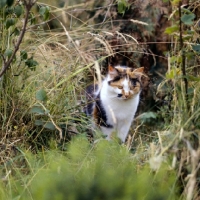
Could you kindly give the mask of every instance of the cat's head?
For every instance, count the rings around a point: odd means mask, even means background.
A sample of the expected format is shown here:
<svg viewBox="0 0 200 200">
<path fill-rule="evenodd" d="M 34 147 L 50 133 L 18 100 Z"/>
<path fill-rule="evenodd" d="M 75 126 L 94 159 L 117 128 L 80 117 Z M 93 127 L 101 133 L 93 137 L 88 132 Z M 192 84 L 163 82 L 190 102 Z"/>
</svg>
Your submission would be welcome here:
<svg viewBox="0 0 200 200">
<path fill-rule="evenodd" d="M 111 88 L 111 90 L 115 93 L 117 98 L 126 100 L 129 99 L 133 98 L 140 93 L 141 89 L 141 84 L 140 79 L 141 81 L 141 76 L 143 75 L 144 67 L 142 67 L 135 69 L 130 68 L 123 66 L 118 66 L 114 67 L 110 66 L 108 68 L 108 84 Z"/>
</svg>

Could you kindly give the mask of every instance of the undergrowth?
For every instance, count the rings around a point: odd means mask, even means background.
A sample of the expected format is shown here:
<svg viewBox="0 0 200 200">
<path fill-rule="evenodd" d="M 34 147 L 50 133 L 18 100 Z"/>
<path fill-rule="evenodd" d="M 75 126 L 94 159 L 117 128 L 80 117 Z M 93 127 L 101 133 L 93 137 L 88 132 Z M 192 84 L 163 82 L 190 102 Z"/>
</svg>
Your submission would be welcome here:
<svg viewBox="0 0 200 200">
<path fill-rule="evenodd" d="M 125 145 L 119 145 L 116 141 L 108 142 L 101 138 L 92 138 L 93 129 L 89 120 L 83 113 L 85 103 L 84 88 L 89 84 L 101 79 L 100 72 L 106 73 L 104 66 L 107 58 L 115 55 L 114 47 L 109 43 L 109 36 L 114 33 L 104 24 L 95 24 L 95 18 L 89 19 L 84 15 L 84 21 L 77 19 L 79 15 L 71 14 L 74 8 L 80 8 L 84 4 L 65 5 L 61 8 L 56 5 L 38 2 L 33 9 L 27 25 L 25 36 L 12 62 L 0 79 L 0 134 L 1 138 L 0 147 L 0 170 L 1 180 L 0 199 L 161 199 L 198 199 L 199 193 L 199 168 L 200 150 L 199 146 L 200 126 L 200 111 L 199 46 L 199 32 L 198 19 L 194 17 L 194 13 L 198 16 L 200 1 L 192 2 L 178 14 L 180 7 L 175 1 L 171 1 L 173 10 L 169 18 L 172 25 L 165 30 L 171 37 L 171 47 L 169 51 L 165 52 L 168 68 L 167 72 L 161 76 L 163 80 L 157 86 L 156 95 L 164 93 L 157 110 L 150 108 L 146 113 L 140 111 L 134 122 Z M 25 9 L 23 1 L 9 5 L 5 3 L 0 4 L 1 14 L 1 63 L 5 66 L 15 48 L 14 42 L 18 39 L 17 29 L 21 30 Z M 127 46 L 131 46 L 134 58 L 139 57 L 133 65 L 138 66 L 140 56 L 146 52 L 142 49 L 148 45 L 140 44 L 133 36 L 117 32 L 117 39 L 123 41 L 120 48 L 125 48 L 117 54 L 123 54 Z M 108 6 L 117 9 L 121 17 L 135 4 L 129 4 L 125 1 L 112 1 Z M 106 23 L 112 22 L 112 16 L 108 16 Z M 140 28 L 142 22 L 134 21 Z M 16 14 L 11 13 L 13 7 Z M 182 22 L 181 29 L 179 29 L 180 21 Z M 181 36 L 183 41 L 181 46 L 180 42 Z M 93 1 L 89 1 L 91 7 Z M 105 1 L 102 6 L 106 6 Z M 11 22 L 13 18 L 15 22 Z"/>
</svg>

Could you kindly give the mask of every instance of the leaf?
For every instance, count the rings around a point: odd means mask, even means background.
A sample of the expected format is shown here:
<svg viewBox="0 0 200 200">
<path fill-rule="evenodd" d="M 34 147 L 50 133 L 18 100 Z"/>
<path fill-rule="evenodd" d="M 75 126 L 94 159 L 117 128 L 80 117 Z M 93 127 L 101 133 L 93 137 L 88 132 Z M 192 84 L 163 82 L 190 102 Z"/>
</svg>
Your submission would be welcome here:
<svg viewBox="0 0 200 200">
<path fill-rule="evenodd" d="M 22 6 L 21 5 L 17 5 L 14 9 L 14 12 L 18 18 L 20 17 L 23 12 Z"/>
<path fill-rule="evenodd" d="M 45 114 L 45 112 L 43 108 L 39 106 L 33 106 L 29 112 L 32 113 L 41 114 Z"/>
<path fill-rule="evenodd" d="M 8 18 L 12 16 L 13 16 L 13 7 L 7 7 L 6 5 L 5 12 L 5 17 L 9 17 Z"/>
<path fill-rule="evenodd" d="M 46 11 L 46 7 L 42 6 L 41 8 L 40 6 L 39 13 L 40 15 L 44 15 L 45 11 Z"/>
<path fill-rule="evenodd" d="M 123 14 L 124 14 L 126 8 L 123 3 L 119 2 L 118 5 L 118 13 Z"/>
<path fill-rule="evenodd" d="M 200 78 L 195 76 L 190 75 L 186 75 L 188 76 L 184 76 L 190 81 L 198 81 L 199 83 L 200 79 Z"/>
<path fill-rule="evenodd" d="M 43 126 L 43 127 L 48 129 L 51 130 L 55 130 L 55 127 L 53 123 L 51 122 L 45 122 L 41 120 L 35 120 L 35 125 L 39 126 Z"/>
<path fill-rule="evenodd" d="M 16 23 L 16 19 L 12 18 L 8 18 L 6 21 L 6 29 L 7 29 L 12 26 Z"/>
<path fill-rule="evenodd" d="M 172 0 L 172 5 L 176 5 L 182 0 Z"/>
<path fill-rule="evenodd" d="M 194 18 L 195 20 L 195 14 L 191 13 L 192 14 L 184 14 L 181 18 L 181 20 L 184 24 L 188 25 L 192 25 L 193 23 Z"/>
<path fill-rule="evenodd" d="M 11 49 L 6 49 L 6 51 L 4 53 L 5 56 L 9 58 L 10 58 L 13 52 L 13 50 Z"/>
<path fill-rule="evenodd" d="M 127 7 L 129 6 L 126 0 L 119 0 L 117 1 L 118 5 L 118 13 L 123 14 L 124 14 Z"/>
<path fill-rule="evenodd" d="M 49 114 L 50 112 L 51 111 L 46 109 L 45 112 L 45 114 Z"/>
<path fill-rule="evenodd" d="M 21 50 L 23 51 L 20 51 L 20 54 L 21 60 L 26 60 L 28 56 L 27 52 L 25 50 Z"/>
<path fill-rule="evenodd" d="M 198 45 L 192 45 L 192 49 L 198 53 L 200 53 L 200 44 L 196 44 Z"/>
<path fill-rule="evenodd" d="M 173 69 L 172 69 L 168 72 L 166 74 L 166 79 L 173 79 L 176 77 L 174 76 L 180 75 L 180 69 L 179 68 L 175 68 Z"/>
<path fill-rule="evenodd" d="M 13 29 L 13 33 L 16 37 L 17 36 L 20 34 L 20 31 L 16 26 L 14 30 Z"/>
<path fill-rule="evenodd" d="M 194 93 L 194 88 L 188 88 L 187 94 L 189 95 L 193 95 Z"/>
<path fill-rule="evenodd" d="M 49 18 L 50 12 L 50 8 L 47 6 L 42 6 L 41 8 L 40 6 L 39 12 L 41 16 L 42 16 L 44 20 L 47 20 Z"/>
<path fill-rule="evenodd" d="M 41 89 L 37 91 L 36 94 L 36 99 L 42 101 L 46 101 L 47 99 L 47 94 L 45 90 L 43 89 Z"/>
<path fill-rule="evenodd" d="M 40 120 L 35 120 L 35 125 L 39 126 L 44 125 L 44 122 Z"/>
<path fill-rule="evenodd" d="M 51 130 L 55 130 L 55 127 L 53 123 L 52 122 L 49 122 L 45 123 L 44 127 Z"/>
<path fill-rule="evenodd" d="M 165 33 L 168 34 L 172 34 L 178 31 L 179 29 L 180 28 L 176 25 L 169 27 L 165 29 Z"/>
<path fill-rule="evenodd" d="M 151 112 L 146 112 L 142 114 L 138 117 L 140 119 L 144 122 L 146 122 L 150 120 L 151 119 L 156 119 L 157 118 L 157 114 L 154 112 L 153 112 L 149 111 Z"/>
<path fill-rule="evenodd" d="M 30 14 L 30 21 L 31 25 L 34 24 L 36 24 L 37 21 L 35 16 L 31 13 Z"/>
<path fill-rule="evenodd" d="M 35 70 L 35 66 L 39 65 L 38 64 L 37 60 L 36 62 L 32 57 L 28 59 L 27 59 L 25 63 L 31 70 Z"/>
</svg>

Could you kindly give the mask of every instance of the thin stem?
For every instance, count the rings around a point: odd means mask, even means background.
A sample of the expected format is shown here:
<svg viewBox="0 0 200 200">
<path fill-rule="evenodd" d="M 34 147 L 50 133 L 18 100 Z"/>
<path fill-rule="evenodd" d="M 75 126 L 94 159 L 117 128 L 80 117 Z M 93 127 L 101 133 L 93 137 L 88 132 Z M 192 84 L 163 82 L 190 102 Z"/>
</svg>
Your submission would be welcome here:
<svg viewBox="0 0 200 200">
<path fill-rule="evenodd" d="M 17 42 L 15 46 L 14 50 L 11 56 L 7 62 L 6 63 L 3 59 L 3 67 L 0 73 L 0 77 L 2 77 L 2 76 L 10 66 L 10 65 L 12 62 L 18 50 L 26 31 L 26 25 L 27 27 L 29 13 L 31 9 L 35 2 L 36 1 L 29 0 L 29 2 L 27 2 L 24 0 L 24 2 L 26 9 L 24 20 L 23 26 Z"/>
<path fill-rule="evenodd" d="M 180 40 L 180 50 L 182 53 L 182 63 L 181 68 L 183 79 L 183 80 L 185 87 L 185 96 L 187 108 L 188 108 L 188 81 L 186 77 L 186 60 L 184 48 L 183 36 L 182 35 L 183 29 L 182 31 L 182 26 L 181 15 L 182 17 L 181 11 L 181 7 L 182 3 L 180 0 L 179 5 L 179 30 L 180 36 L 179 34 Z"/>
</svg>

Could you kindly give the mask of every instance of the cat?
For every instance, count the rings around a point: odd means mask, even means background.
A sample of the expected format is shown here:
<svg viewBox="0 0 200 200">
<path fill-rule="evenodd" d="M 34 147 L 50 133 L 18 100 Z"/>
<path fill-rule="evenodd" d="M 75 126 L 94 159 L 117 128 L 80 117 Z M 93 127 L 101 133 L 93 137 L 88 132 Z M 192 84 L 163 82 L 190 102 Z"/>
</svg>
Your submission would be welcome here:
<svg viewBox="0 0 200 200">
<path fill-rule="evenodd" d="M 106 77 L 103 81 L 101 86 L 97 85 L 91 85 L 86 88 L 86 95 L 88 103 L 85 109 L 86 115 L 92 117 L 96 126 L 100 128 L 100 129 L 106 137 L 107 140 L 111 140 L 114 136 L 115 133 L 119 139 L 124 143 L 126 139 L 131 125 L 138 107 L 139 102 L 139 98 L 142 86 L 141 85 L 141 78 L 144 73 L 144 67 L 141 67 L 134 70 L 134 69 L 124 66 L 108 66 L 108 73 Z"/>
</svg>

